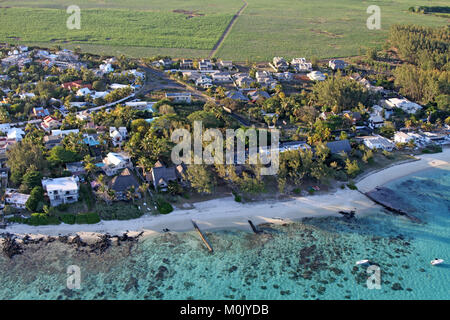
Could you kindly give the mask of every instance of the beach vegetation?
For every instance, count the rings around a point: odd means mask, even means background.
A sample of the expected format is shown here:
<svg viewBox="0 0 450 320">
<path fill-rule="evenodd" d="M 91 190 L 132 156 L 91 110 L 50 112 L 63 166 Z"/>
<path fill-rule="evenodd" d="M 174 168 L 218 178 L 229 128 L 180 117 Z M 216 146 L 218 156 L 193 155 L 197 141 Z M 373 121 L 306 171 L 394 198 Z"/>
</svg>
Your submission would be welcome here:
<svg viewBox="0 0 450 320">
<path fill-rule="evenodd" d="M 162 214 L 168 214 L 174 210 L 172 205 L 161 197 L 160 197 L 154 202 L 156 202 L 156 206 L 159 213 Z"/>
</svg>

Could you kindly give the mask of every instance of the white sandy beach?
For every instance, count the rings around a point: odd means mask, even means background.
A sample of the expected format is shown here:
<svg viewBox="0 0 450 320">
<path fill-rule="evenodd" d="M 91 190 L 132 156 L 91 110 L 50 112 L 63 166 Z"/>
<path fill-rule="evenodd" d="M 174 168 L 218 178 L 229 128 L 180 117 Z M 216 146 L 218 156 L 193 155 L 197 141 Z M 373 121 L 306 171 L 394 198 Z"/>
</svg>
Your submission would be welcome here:
<svg viewBox="0 0 450 320">
<path fill-rule="evenodd" d="M 340 189 L 334 193 L 295 198 L 283 201 L 277 201 L 271 200 L 247 204 L 238 203 L 231 197 L 196 203 L 194 209 L 184 210 L 178 209 L 168 215 L 150 216 L 144 216 L 138 219 L 123 221 L 103 221 L 94 225 L 71 225 L 63 224 L 55 226 L 41 226 L 37 227 L 17 224 L 8 226 L 4 232 L 19 234 L 66 235 L 72 235 L 78 233 L 86 237 L 91 233 L 107 233 L 114 235 L 130 231 L 143 231 L 147 234 L 152 234 L 156 232 L 160 232 L 165 228 L 175 231 L 188 231 L 193 229 L 191 220 L 195 221 L 203 230 L 238 228 L 251 231 L 247 220 L 251 220 L 256 224 L 267 222 L 276 223 L 283 223 L 298 220 L 307 217 L 316 217 L 338 215 L 338 211 L 356 210 L 357 215 L 376 205 L 358 191 Z M 420 156 L 420 160 L 396 165 L 372 174 L 364 178 L 356 184 L 360 191 L 366 192 L 395 179 L 423 170 L 434 167 L 450 165 L 450 149 L 444 149 L 443 153 Z"/>
</svg>

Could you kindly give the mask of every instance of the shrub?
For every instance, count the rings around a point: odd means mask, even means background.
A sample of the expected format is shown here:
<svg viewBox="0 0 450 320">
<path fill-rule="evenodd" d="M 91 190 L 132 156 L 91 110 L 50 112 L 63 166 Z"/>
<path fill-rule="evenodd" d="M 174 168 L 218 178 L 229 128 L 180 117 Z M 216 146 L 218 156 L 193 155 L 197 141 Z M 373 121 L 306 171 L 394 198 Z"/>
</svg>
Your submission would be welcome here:
<svg viewBox="0 0 450 320">
<path fill-rule="evenodd" d="M 65 215 L 61 215 L 60 218 L 61 221 L 66 224 L 75 224 L 76 220 L 76 216 L 72 214 L 63 214 Z"/>
<path fill-rule="evenodd" d="M 80 214 L 76 215 L 76 220 L 75 220 L 77 224 L 94 224 L 100 222 L 100 218 L 98 214 L 96 213 L 82 213 L 84 214 Z"/>
<path fill-rule="evenodd" d="M 347 187 L 352 190 L 357 190 L 357 189 L 356 185 L 352 182 L 351 182 L 347 184 Z"/>
<path fill-rule="evenodd" d="M 32 190 L 28 199 L 26 203 L 26 207 L 30 212 L 36 211 L 40 202 L 43 202 L 44 198 L 44 192 L 42 187 L 38 186 L 37 186 L 32 189 Z"/>
<path fill-rule="evenodd" d="M 60 222 L 58 218 L 53 216 L 50 216 L 44 213 L 33 213 L 29 219 L 26 219 L 26 223 L 30 225 L 36 226 L 43 225 L 56 225 L 60 224 Z"/>
<path fill-rule="evenodd" d="M 171 204 L 166 201 L 162 199 L 158 199 L 156 202 L 156 204 L 157 208 L 161 215 L 162 214 L 167 214 L 173 211 L 173 208 Z"/>
<path fill-rule="evenodd" d="M 297 187 L 298 188 L 295 188 L 293 189 L 293 193 L 298 195 L 299 194 L 301 193 L 301 189 Z"/>
</svg>

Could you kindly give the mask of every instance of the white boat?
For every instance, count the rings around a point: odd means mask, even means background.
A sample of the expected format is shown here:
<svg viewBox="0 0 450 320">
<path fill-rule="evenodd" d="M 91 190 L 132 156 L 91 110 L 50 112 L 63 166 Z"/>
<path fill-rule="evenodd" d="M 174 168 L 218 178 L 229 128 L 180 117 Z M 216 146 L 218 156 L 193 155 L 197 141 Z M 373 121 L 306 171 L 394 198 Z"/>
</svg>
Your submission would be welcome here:
<svg viewBox="0 0 450 320">
<path fill-rule="evenodd" d="M 444 260 L 442 259 L 435 259 L 431 261 L 431 264 L 434 265 L 438 265 L 444 262 Z"/>
<path fill-rule="evenodd" d="M 369 260 L 365 259 L 366 260 L 360 260 L 356 262 L 356 265 L 364 265 L 369 263 Z"/>
</svg>

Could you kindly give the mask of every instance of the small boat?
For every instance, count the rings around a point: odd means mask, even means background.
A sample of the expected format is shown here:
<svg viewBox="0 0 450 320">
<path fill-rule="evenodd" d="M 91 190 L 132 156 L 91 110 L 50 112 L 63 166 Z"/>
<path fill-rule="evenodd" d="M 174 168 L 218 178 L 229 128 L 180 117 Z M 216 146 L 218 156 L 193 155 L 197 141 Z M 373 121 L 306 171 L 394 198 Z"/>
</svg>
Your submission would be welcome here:
<svg viewBox="0 0 450 320">
<path fill-rule="evenodd" d="M 444 262 L 444 260 L 442 259 L 436 259 L 438 258 L 435 259 L 431 261 L 431 265 L 438 265 Z"/>
<path fill-rule="evenodd" d="M 356 265 L 364 265 L 369 264 L 369 260 L 365 259 L 366 260 L 360 260 L 356 262 Z"/>
</svg>

